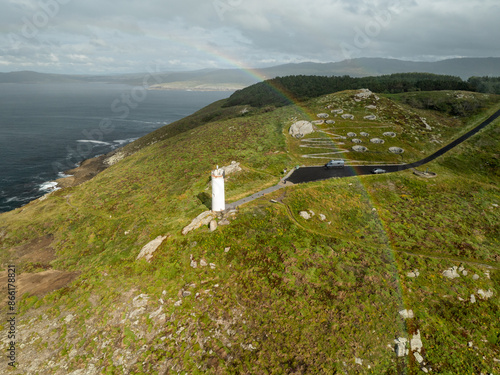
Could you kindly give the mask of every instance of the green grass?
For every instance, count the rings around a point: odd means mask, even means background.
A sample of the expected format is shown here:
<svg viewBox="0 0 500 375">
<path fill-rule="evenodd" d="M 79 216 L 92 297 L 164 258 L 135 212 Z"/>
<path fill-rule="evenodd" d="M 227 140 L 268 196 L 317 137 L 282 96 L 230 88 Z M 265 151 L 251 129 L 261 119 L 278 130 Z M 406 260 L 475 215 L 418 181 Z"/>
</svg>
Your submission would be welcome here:
<svg viewBox="0 0 500 375">
<path fill-rule="evenodd" d="M 289 373 L 358 373 L 417 374 L 420 370 L 413 357 L 397 359 L 392 348 L 394 337 L 408 337 L 420 330 L 424 347 L 422 354 L 433 373 L 474 373 L 499 371 L 500 350 L 498 336 L 500 275 L 498 263 L 499 213 L 498 160 L 500 133 L 497 122 L 427 166 L 438 177 L 426 180 L 407 171 L 392 174 L 336 179 L 288 187 L 241 207 L 229 226 L 221 226 L 213 233 L 203 227 L 183 237 L 180 232 L 195 216 L 206 210 L 211 193 L 209 175 L 215 165 L 227 165 L 233 160 L 240 162 L 243 170 L 226 179 L 227 201 L 234 201 L 278 182 L 284 169 L 312 161 L 301 157 L 297 141 L 286 135 L 293 118 L 324 112 L 325 103 L 349 101 L 349 93 L 340 93 L 311 101 L 306 108 L 253 109 L 243 116 L 236 108 L 222 109 L 220 102 L 129 147 L 130 156 L 78 187 L 57 191 L 43 200 L 1 215 L 0 240 L 2 262 L 8 262 L 10 248 L 50 234 L 57 257 L 51 267 L 82 272 L 78 279 L 61 289 L 41 297 L 25 296 L 20 300 L 19 319 L 32 346 L 56 363 L 73 371 L 94 363 L 101 373 L 131 372 L 149 374 L 181 371 L 194 374 Z M 381 97 L 379 107 L 392 109 L 380 113 L 380 119 L 399 129 L 411 155 L 427 154 L 439 146 L 414 140 L 416 129 L 403 127 L 403 119 L 423 115 L 419 111 Z M 460 121 L 434 112 L 425 115 L 448 141 L 481 121 L 496 107 L 494 102 L 488 110 Z M 135 259 L 141 248 L 157 236 L 170 234 L 149 263 Z M 443 278 L 441 271 L 461 263 L 469 273 L 453 280 Z M 404 322 L 397 312 L 406 308 L 414 310 L 415 318 Z M 134 299 L 144 293 L 149 299 L 143 310 L 134 305 Z M 478 289 L 494 290 L 494 297 L 485 301 L 479 298 Z M 364 113 L 364 104 L 355 103 L 349 110 L 356 115 Z M 298 215 L 302 210 L 312 210 L 316 214 L 308 221 Z M 40 264 L 26 264 L 20 272 L 38 271 Z M 408 278 L 406 273 L 418 268 L 420 277 Z M 200 260 L 215 264 L 215 269 L 200 266 Z M 339 120 L 338 131 L 348 131 L 347 125 Z M 470 294 L 476 295 L 477 302 L 470 305 Z M 75 316 L 71 323 L 64 320 L 69 313 Z M 191 258 L 198 262 L 197 269 L 190 266 Z M 355 358 L 363 359 L 363 365 L 355 364 Z M 149 315 L 161 308 L 156 318 Z M 182 291 L 192 294 L 181 298 Z"/>
</svg>

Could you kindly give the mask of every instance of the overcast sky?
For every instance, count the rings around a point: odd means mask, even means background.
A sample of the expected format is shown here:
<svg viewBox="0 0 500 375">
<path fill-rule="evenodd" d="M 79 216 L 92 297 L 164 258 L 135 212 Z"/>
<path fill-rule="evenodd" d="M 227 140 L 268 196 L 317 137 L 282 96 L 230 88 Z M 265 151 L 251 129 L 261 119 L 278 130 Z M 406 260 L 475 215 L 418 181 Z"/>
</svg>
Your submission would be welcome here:
<svg viewBox="0 0 500 375">
<path fill-rule="evenodd" d="M 167 70 L 190 70 L 208 68 L 261 67 L 293 62 L 332 62 L 359 57 L 384 57 L 421 61 L 433 61 L 453 57 L 499 57 L 500 29 L 498 22 L 500 15 L 500 1 L 496 0 L 175 0 L 1 0 L 0 27 L 0 71 L 36 70 L 41 72 L 86 74 L 142 72 L 153 69 Z"/>
</svg>

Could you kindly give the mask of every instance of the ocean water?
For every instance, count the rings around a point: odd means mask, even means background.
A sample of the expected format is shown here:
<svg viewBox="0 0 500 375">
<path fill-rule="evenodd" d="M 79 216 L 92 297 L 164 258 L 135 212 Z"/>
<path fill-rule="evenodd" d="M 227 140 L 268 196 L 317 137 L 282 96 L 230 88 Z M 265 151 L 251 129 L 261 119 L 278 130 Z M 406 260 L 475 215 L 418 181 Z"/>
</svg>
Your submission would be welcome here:
<svg viewBox="0 0 500 375">
<path fill-rule="evenodd" d="M 64 176 L 63 172 L 76 166 L 83 160 L 109 152 L 134 140 L 156 129 L 182 118 L 215 101 L 228 97 L 232 92 L 160 91 L 154 90 L 148 91 L 138 87 L 95 83 L 85 84 L 67 84 L 0 84 L 0 212 L 8 211 L 21 206 L 57 188 L 53 180 Z"/>
</svg>

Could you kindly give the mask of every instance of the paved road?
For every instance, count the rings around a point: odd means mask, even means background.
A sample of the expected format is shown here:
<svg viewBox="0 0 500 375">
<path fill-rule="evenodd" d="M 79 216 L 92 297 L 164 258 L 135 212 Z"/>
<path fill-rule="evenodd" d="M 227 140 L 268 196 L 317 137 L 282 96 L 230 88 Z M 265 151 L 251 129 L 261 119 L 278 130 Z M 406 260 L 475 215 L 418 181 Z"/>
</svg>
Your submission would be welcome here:
<svg viewBox="0 0 500 375">
<path fill-rule="evenodd" d="M 327 179 L 353 176 L 370 174 L 374 168 L 381 168 L 389 172 L 395 172 L 418 167 L 432 161 L 471 137 L 498 118 L 500 117 L 500 110 L 499 110 L 478 126 L 457 139 L 429 156 L 419 161 L 408 164 L 392 165 L 375 165 L 353 166 L 347 166 L 343 168 L 325 170 L 323 166 L 315 167 L 304 167 L 296 170 L 285 180 L 294 183 L 301 183 Z"/>
<path fill-rule="evenodd" d="M 276 185 L 256 193 L 248 197 L 244 198 L 240 200 L 226 205 L 226 210 L 234 209 L 235 208 L 245 203 L 252 201 L 265 195 L 280 189 L 284 187 L 284 185 Z"/>
</svg>

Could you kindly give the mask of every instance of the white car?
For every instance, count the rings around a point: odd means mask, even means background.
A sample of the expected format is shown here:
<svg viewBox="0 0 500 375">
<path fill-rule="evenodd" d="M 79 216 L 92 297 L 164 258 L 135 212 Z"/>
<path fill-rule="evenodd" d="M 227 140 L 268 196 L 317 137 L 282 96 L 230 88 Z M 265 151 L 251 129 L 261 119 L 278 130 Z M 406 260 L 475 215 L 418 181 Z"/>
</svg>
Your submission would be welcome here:
<svg viewBox="0 0 500 375">
<path fill-rule="evenodd" d="M 387 171 L 383 169 L 379 168 L 376 168 L 372 170 L 372 173 L 375 174 L 379 174 L 386 173 Z"/>
<path fill-rule="evenodd" d="M 324 166 L 325 169 L 336 168 L 343 168 L 345 165 L 345 161 L 342 159 L 335 159 L 331 160 L 327 163 Z"/>
</svg>

